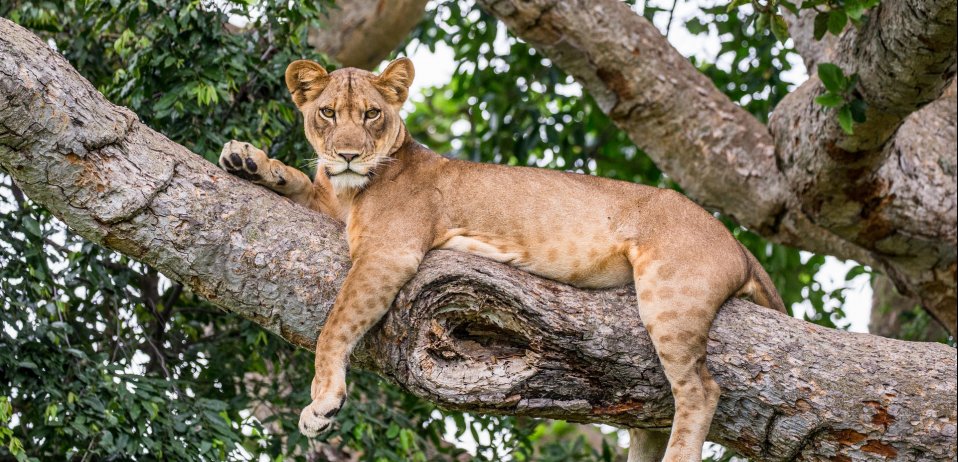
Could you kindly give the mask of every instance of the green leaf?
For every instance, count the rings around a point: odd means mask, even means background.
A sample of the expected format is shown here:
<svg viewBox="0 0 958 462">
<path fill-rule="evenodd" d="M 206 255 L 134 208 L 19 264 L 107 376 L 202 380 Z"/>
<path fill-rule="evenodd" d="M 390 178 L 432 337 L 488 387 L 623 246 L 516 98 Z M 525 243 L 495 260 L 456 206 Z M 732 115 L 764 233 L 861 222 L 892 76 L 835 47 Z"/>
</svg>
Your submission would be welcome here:
<svg viewBox="0 0 958 462">
<path fill-rule="evenodd" d="M 399 432 L 400 440 L 400 447 L 407 453 L 412 446 L 413 436 L 412 432 L 407 429 L 403 429 L 403 430 Z"/>
<path fill-rule="evenodd" d="M 845 10 L 847 17 L 856 22 L 860 20 L 865 10 L 863 3 L 859 0 L 845 0 Z"/>
<path fill-rule="evenodd" d="M 33 218 L 29 216 L 25 216 L 23 219 L 23 225 L 27 232 L 33 235 L 38 237 L 42 237 L 41 229 L 39 223 Z"/>
<path fill-rule="evenodd" d="M 827 92 L 815 98 L 815 102 L 820 105 L 827 108 L 837 107 L 843 103 L 844 101 L 843 97 L 839 94 L 831 92 Z"/>
<path fill-rule="evenodd" d="M 788 26 L 784 18 L 780 14 L 776 14 L 772 17 L 771 28 L 774 35 L 779 41 L 784 43 L 789 37 L 789 33 Z"/>
<path fill-rule="evenodd" d="M 837 36 L 843 31 L 847 23 L 847 16 L 844 10 L 838 9 L 830 12 L 828 19 L 828 31 Z"/>
<path fill-rule="evenodd" d="M 844 105 L 839 111 L 838 116 L 838 120 L 840 125 L 842 129 L 846 134 L 850 135 L 854 134 L 853 127 L 854 123 L 851 109 L 850 105 Z"/>
<path fill-rule="evenodd" d="M 760 32 L 765 30 L 768 26 L 769 20 L 769 14 L 765 13 L 760 13 L 757 17 L 755 21 L 755 26 L 756 32 Z"/>
<path fill-rule="evenodd" d="M 792 2 L 788 0 L 780 0 L 779 5 L 783 7 L 794 15 L 798 15 L 800 9 Z"/>
<path fill-rule="evenodd" d="M 858 276 L 865 274 L 869 274 L 870 273 L 866 267 L 862 265 L 858 265 L 853 267 L 846 273 L 845 280 L 849 281 L 853 279 Z"/>
<path fill-rule="evenodd" d="M 842 71 L 837 65 L 830 63 L 819 63 L 817 72 L 820 79 L 828 91 L 839 94 L 844 93 L 847 85 L 847 80 Z"/>
<path fill-rule="evenodd" d="M 815 16 L 814 21 L 814 29 L 813 31 L 815 40 L 821 40 L 828 31 L 828 24 L 829 14 L 824 12 L 820 12 Z"/>
<path fill-rule="evenodd" d="M 392 439 L 396 437 L 399 433 L 400 432 L 400 428 L 394 423 L 389 426 L 387 430 L 386 435 L 387 438 Z"/>
<path fill-rule="evenodd" d="M 686 28 L 691 34 L 696 35 L 703 33 L 708 32 L 709 28 L 708 24 L 703 23 L 699 18 L 692 18 L 686 22 L 685 25 Z"/>
</svg>

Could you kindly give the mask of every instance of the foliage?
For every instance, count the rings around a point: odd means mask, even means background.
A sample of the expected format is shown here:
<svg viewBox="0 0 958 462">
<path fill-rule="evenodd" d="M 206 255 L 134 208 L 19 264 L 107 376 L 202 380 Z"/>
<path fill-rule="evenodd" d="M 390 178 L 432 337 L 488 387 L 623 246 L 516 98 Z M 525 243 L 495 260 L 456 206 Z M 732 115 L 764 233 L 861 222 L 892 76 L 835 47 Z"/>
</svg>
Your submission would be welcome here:
<svg viewBox="0 0 958 462">
<path fill-rule="evenodd" d="M 853 127 L 854 123 L 861 123 L 865 121 L 866 102 L 854 95 L 853 91 L 858 80 L 857 73 L 847 77 L 838 66 L 830 63 L 820 63 L 818 67 L 818 75 L 827 91 L 814 99 L 816 103 L 826 108 L 837 108 L 839 124 L 844 132 L 850 135 L 854 133 Z"/>
<path fill-rule="evenodd" d="M 0 457 L 22 460 L 159 459 L 245 459 L 266 455 L 277 460 L 357 453 L 362 460 L 458 460 L 462 452 L 452 441 L 473 440 L 479 460 L 611 461 L 618 451 L 605 438 L 600 448 L 588 445 L 582 428 L 558 422 L 442 411 L 366 372 L 350 372 L 350 399 L 322 447 L 310 446 L 295 430 L 298 409 L 306 403 L 312 353 L 295 349 L 251 323 L 225 313 L 153 269 L 77 237 L 0 174 Z M 300 57 L 322 60 L 306 46 L 306 33 L 326 4 L 271 0 L 197 1 L 193 0 L 85 1 L 56 2 L 17 0 L 0 4 L 0 14 L 30 28 L 55 45 L 80 72 L 115 103 L 132 108 L 146 124 L 212 161 L 228 139 L 249 140 L 290 165 L 306 166 L 310 151 L 281 78 L 287 63 Z M 664 187 L 679 188 L 605 116 L 579 86 L 528 45 L 509 36 L 493 18 L 469 2 L 439 2 L 414 33 L 407 48 L 450 46 L 458 68 L 450 83 L 426 91 L 413 105 L 407 121 L 415 136 L 438 151 L 473 160 L 571 170 Z M 754 28 L 747 13 L 729 14 L 717 6 L 684 24 L 691 33 L 717 31 L 723 42 L 719 58 L 730 57 L 732 64 L 696 63 L 729 97 L 763 120 L 790 87 L 780 74 L 789 69 L 788 50 L 767 30 Z M 825 258 L 774 245 L 727 220 L 734 233 L 767 267 L 788 304 L 810 300 L 815 308 L 811 320 L 828 326 L 841 322 L 842 313 L 831 308 L 842 292 L 825 292 L 814 279 Z M 649 5 L 637 5 L 648 18 L 669 12 Z M 242 26 L 224 25 L 233 17 L 247 22 Z"/>
</svg>

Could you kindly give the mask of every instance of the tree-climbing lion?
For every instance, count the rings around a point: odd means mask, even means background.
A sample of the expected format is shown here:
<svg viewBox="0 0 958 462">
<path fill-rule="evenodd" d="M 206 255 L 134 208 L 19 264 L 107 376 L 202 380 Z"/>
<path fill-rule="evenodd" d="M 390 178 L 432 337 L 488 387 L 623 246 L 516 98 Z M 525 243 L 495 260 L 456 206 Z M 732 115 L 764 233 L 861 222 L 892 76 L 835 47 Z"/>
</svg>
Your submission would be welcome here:
<svg viewBox="0 0 958 462">
<path fill-rule="evenodd" d="M 227 171 L 275 191 L 301 204 L 345 221 L 352 265 L 317 342 L 311 404 L 300 414 L 300 432 L 313 437 L 328 428 L 346 397 L 345 373 L 349 354 L 362 335 L 382 317 L 403 285 L 412 278 L 426 253 L 433 249 L 451 249 L 478 255 L 554 280 L 584 288 L 609 288 L 635 282 L 639 311 L 674 393 L 675 413 L 670 436 L 650 430 L 633 429 L 629 460 L 698 461 L 721 391 L 705 366 L 706 345 L 712 320 L 722 303 L 731 296 L 748 296 L 761 305 L 785 312 L 781 299 L 759 263 L 713 216 L 677 192 L 586 175 L 531 168 L 482 164 L 444 158 L 411 138 L 398 114 L 414 76 L 413 62 L 401 57 L 378 75 L 351 67 L 329 73 L 317 63 L 301 60 L 290 64 L 284 77 L 292 98 L 304 116 L 306 136 L 318 155 L 316 177 L 311 181 L 304 173 L 271 159 L 248 143 L 232 141 L 224 147 L 219 161 Z"/>
</svg>

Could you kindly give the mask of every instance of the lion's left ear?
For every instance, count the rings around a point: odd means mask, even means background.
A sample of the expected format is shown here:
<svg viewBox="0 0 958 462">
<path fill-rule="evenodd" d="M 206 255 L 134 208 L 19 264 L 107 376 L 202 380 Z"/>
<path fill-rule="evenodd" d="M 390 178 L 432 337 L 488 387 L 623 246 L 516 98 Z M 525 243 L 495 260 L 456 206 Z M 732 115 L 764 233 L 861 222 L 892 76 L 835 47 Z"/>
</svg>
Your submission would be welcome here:
<svg viewBox="0 0 958 462">
<path fill-rule="evenodd" d="M 399 106 L 407 99 L 409 88 L 413 81 L 415 75 L 415 71 L 411 60 L 404 57 L 392 61 L 380 75 L 374 81 L 375 85 L 389 104 Z"/>
</svg>

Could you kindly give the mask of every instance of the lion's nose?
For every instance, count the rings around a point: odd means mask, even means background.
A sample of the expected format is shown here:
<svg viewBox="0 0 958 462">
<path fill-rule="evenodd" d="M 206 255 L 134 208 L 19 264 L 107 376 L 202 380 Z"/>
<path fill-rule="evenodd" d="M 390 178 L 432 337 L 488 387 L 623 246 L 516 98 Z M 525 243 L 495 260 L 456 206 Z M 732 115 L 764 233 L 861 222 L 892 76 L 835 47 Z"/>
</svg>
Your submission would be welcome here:
<svg viewBox="0 0 958 462">
<path fill-rule="evenodd" d="M 337 154 L 342 158 L 348 163 L 352 160 L 359 156 L 359 154 L 357 153 L 343 153 L 341 152 Z"/>
</svg>

